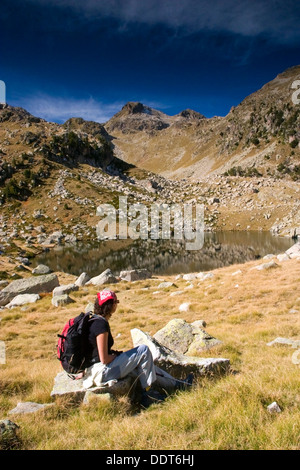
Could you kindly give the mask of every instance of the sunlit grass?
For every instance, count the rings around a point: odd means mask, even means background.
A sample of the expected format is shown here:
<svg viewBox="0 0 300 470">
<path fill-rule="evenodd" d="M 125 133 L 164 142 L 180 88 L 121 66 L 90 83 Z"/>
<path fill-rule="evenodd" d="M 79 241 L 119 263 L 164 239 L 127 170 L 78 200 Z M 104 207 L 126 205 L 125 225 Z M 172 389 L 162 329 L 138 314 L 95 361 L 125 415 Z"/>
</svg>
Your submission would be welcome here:
<svg viewBox="0 0 300 470">
<path fill-rule="evenodd" d="M 96 287 L 90 286 L 70 294 L 75 302 L 63 307 L 53 308 L 50 295 L 43 296 L 36 304 L 1 312 L 0 340 L 5 341 L 7 363 L 0 366 L 0 419 L 10 418 L 20 426 L 19 435 L 22 449 L 199 449 L 299 449 L 300 402 L 299 393 L 299 365 L 293 364 L 291 358 L 294 350 L 288 346 L 267 347 L 267 343 L 279 336 L 300 340 L 300 314 L 289 312 L 292 308 L 300 311 L 300 300 L 298 290 L 300 261 L 292 260 L 271 271 L 260 272 L 251 269 L 257 262 L 214 270 L 214 278 L 201 282 L 193 280 L 193 289 L 183 290 L 189 284 L 182 279 L 176 280 L 176 286 L 164 291 L 159 295 L 154 295 L 160 280 L 146 280 L 130 284 L 123 282 L 110 287 L 117 290 L 120 301 L 119 308 L 110 321 L 115 341 L 114 348 L 124 350 L 132 347 L 130 330 L 136 327 L 153 334 L 173 318 L 182 318 L 189 322 L 205 319 L 207 332 L 222 341 L 221 345 L 202 353 L 201 357 L 227 357 L 231 363 L 231 373 L 225 377 L 212 379 L 200 378 L 191 392 L 176 392 L 164 403 L 138 413 L 127 397 L 111 401 L 92 401 L 87 405 L 79 405 L 67 400 L 50 398 L 54 378 L 61 369 L 56 356 L 57 335 L 69 318 L 80 313 L 96 294 Z M 51 404 L 49 408 L 34 414 L 10 416 L 8 412 L 20 402 L 26 401 Z M 279 414 L 270 414 L 266 407 L 275 400 L 283 411 Z M 179 312 L 179 306 L 184 302 L 190 302 L 189 311 Z M 170 296 L 175 289 L 184 291 L 182 295 Z M 239 269 L 243 270 L 241 274 L 231 276 Z M 164 278 L 175 282 L 171 275 Z"/>
</svg>

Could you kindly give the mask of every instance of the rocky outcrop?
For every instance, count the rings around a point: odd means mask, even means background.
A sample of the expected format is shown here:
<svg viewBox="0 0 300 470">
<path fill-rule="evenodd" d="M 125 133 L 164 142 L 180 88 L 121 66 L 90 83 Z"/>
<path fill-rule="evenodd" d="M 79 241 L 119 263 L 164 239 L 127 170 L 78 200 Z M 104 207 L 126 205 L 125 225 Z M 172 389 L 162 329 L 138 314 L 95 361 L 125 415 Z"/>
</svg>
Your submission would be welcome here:
<svg viewBox="0 0 300 470">
<path fill-rule="evenodd" d="M 29 278 L 23 279 L 19 279 L 12 282 L 7 286 L 0 292 L 0 306 L 4 306 L 8 304 L 13 298 L 20 294 L 36 294 L 48 292 L 52 292 L 54 288 L 59 285 L 59 281 L 57 275 L 53 273 L 45 275 L 37 276 L 33 276 Z"/>
<path fill-rule="evenodd" d="M 204 330 L 202 321 L 198 322 L 196 321 L 190 324 L 182 319 L 173 319 L 163 328 L 156 333 L 153 338 L 162 345 L 180 354 L 185 354 L 188 356 L 192 356 L 202 351 L 210 349 L 215 346 L 220 345 L 221 341 L 218 340 L 210 335 Z"/>
<path fill-rule="evenodd" d="M 189 356 L 175 352 L 168 348 L 162 345 L 156 340 L 148 334 L 136 328 L 131 330 L 132 341 L 135 347 L 142 344 L 147 345 L 151 351 L 154 361 L 156 365 L 169 373 L 176 378 L 180 379 L 186 377 L 187 374 L 191 372 L 195 374 L 195 376 L 216 375 L 221 375 L 229 372 L 230 364 L 230 360 L 223 358 L 202 358 Z"/>
</svg>

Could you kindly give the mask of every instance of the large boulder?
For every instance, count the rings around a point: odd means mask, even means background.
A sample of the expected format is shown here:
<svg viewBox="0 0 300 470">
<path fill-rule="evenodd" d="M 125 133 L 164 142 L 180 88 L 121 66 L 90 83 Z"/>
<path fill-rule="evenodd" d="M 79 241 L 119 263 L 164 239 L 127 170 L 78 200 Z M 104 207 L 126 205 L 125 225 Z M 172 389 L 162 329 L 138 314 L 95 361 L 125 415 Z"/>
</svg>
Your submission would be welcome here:
<svg viewBox="0 0 300 470">
<path fill-rule="evenodd" d="M 0 292 L 0 306 L 4 306 L 8 304 L 13 298 L 20 294 L 30 294 L 28 293 L 36 294 L 48 292 L 52 292 L 54 288 L 59 285 L 59 281 L 57 275 L 53 273 L 45 275 L 35 276 L 24 279 L 19 279 L 12 282 L 7 286 Z"/>
<path fill-rule="evenodd" d="M 154 338 L 147 333 L 146 333 L 136 328 L 131 330 L 131 335 L 133 343 L 135 347 L 144 344 L 148 346 L 151 352 L 156 365 L 169 373 L 176 378 L 181 379 L 185 377 L 188 373 L 193 372 L 195 376 L 216 375 L 221 375 L 229 372 L 230 364 L 230 360 L 223 358 L 202 358 L 184 355 L 185 354 L 178 353 L 162 345 Z"/>
<path fill-rule="evenodd" d="M 297 242 L 285 252 L 290 258 L 300 258 L 300 242 Z"/>
<path fill-rule="evenodd" d="M 87 282 L 86 283 L 85 285 L 89 285 L 91 284 L 96 286 L 99 285 L 114 283 L 116 283 L 119 281 L 118 280 L 114 275 L 110 269 L 107 269 L 99 275 L 92 278 Z"/>
<path fill-rule="evenodd" d="M 87 389 L 83 387 L 83 379 L 74 380 L 69 377 L 67 373 L 63 371 L 57 374 L 54 381 L 54 386 L 51 393 L 51 397 L 68 396 L 72 397 L 80 401 L 84 400 L 85 395 L 87 391 L 92 392 L 96 394 L 104 394 L 109 393 L 114 396 L 129 395 L 133 392 L 134 386 L 134 378 L 129 376 L 119 380 L 117 382 L 99 387 L 92 387 Z"/>
<path fill-rule="evenodd" d="M 61 285 L 53 289 L 52 294 L 53 297 L 68 294 L 73 291 L 78 291 L 79 287 L 77 285 L 73 284 L 68 284 L 66 285 Z"/>
<path fill-rule="evenodd" d="M 173 319 L 163 328 L 154 335 L 154 339 L 158 341 L 162 345 L 178 353 L 192 356 L 200 352 L 221 344 L 221 342 L 207 333 L 202 327 L 202 321 L 189 324 L 184 319 Z"/>
</svg>

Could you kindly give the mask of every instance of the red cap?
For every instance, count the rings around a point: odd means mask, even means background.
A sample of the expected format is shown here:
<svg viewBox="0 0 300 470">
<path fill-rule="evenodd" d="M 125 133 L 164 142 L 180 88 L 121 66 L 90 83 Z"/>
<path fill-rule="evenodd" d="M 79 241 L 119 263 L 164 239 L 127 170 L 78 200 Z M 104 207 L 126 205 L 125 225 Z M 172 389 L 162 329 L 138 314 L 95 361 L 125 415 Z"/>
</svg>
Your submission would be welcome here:
<svg viewBox="0 0 300 470">
<path fill-rule="evenodd" d="M 112 299 L 113 300 L 116 302 L 118 302 L 116 294 L 112 291 L 107 290 L 103 290 L 103 291 L 97 293 L 98 301 L 100 306 L 104 304 L 107 301 Z"/>
</svg>

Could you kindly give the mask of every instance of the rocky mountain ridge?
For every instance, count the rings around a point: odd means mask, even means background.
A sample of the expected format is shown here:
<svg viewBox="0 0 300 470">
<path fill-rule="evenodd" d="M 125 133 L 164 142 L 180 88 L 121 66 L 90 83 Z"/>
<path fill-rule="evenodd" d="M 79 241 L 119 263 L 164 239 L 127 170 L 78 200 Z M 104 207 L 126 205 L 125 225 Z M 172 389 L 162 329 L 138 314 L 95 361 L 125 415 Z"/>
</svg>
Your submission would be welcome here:
<svg viewBox="0 0 300 470">
<path fill-rule="evenodd" d="M 115 152 L 119 157 L 144 169 L 158 173 L 170 178 L 189 178 L 196 182 L 207 176 L 233 171 L 239 167 L 245 172 L 254 168 L 258 173 L 275 175 L 279 163 L 285 169 L 290 167 L 291 171 L 296 167 L 296 173 L 300 172 L 300 106 L 292 102 L 293 90 L 292 85 L 300 76 L 300 66 L 295 66 L 278 75 L 275 79 L 265 85 L 261 89 L 247 97 L 237 106 L 232 108 L 226 117 L 206 118 L 195 111 L 187 110 L 175 116 L 169 116 L 138 103 L 129 103 L 123 107 L 122 111 L 111 118 L 104 126 L 111 136 Z"/>
<path fill-rule="evenodd" d="M 129 203 L 141 202 L 148 206 L 154 203 L 199 203 L 205 206 L 205 226 L 207 231 L 225 230 L 270 231 L 276 235 L 293 236 L 300 235 L 299 186 L 300 169 L 299 152 L 299 106 L 291 103 L 291 85 L 300 72 L 299 66 L 285 72 L 257 92 L 248 97 L 225 117 L 206 118 L 193 110 L 185 110 L 175 116 L 170 116 L 139 103 L 128 103 L 108 123 L 102 124 L 73 117 L 61 125 L 33 116 L 25 110 L 7 105 L 0 105 L 0 216 L 1 252 L 21 254 L 29 250 L 39 250 L 57 243 L 95 240 L 96 206 L 104 202 L 118 207 L 118 197 L 126 195 Z"/>
</svg>

